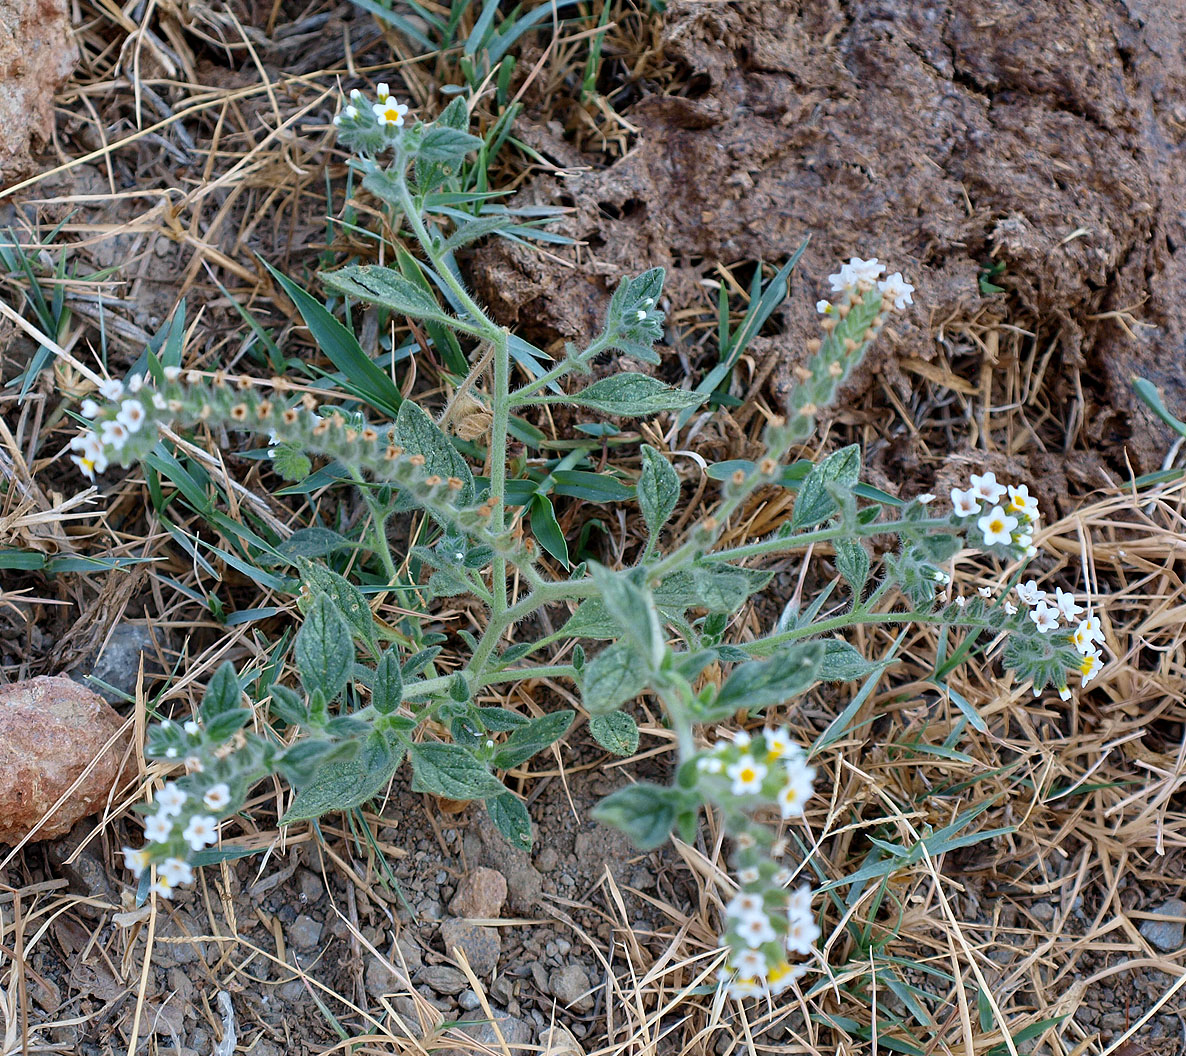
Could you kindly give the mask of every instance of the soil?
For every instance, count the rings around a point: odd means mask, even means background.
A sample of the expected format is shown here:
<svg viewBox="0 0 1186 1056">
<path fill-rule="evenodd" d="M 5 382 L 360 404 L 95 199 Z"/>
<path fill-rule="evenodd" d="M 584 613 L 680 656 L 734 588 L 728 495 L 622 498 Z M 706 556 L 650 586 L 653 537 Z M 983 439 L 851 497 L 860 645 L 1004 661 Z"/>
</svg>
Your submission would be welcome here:
<svg viewBox="0 0 1186 1056">
<path fill-rule="evenodd" d="M 619 276 L 665 264 L 673 368 L 698 376 L 711 363 L 719 265 L 745 287 L 757 263 L 779 264 L 810 235 L 786 303 L 752 346 L 733 385 L 742 406 L 724 410 L 694 440 L 703 458 L 738 457 L 753 445 L 757 404 L 782 405 L 838 259 L 876 255 L 916 284 L 915 302 L 848 386 L 826 442 L 863 441 L 869 481 L 890 489 L 941 490 L 976 466 L 1031 481 L 1052 521 L 1094 488 L 1161 467 L 1167 432 L 1131 395 L 1133 373 L 1159 384 L 1171 409 L 1186 417 L 1183 200 L 1186 184 L 1186 2 L 979 0 L 975 3 L 671 1 L 635 77 L 630 53 L 611 55 L 625 131 L 615 150 L 574 135 L 535 92 L 518 126 L 523 140 L 565 172 L 532 177 L 516 201 L 569 205 L 562 227 L 582 244 L 543 255 L 500 241 L 474 252 L 466 267 L 501 320 L 542 345 L 590 337 Z M 258 1055 L 325 1052 L 394 1010 L 415 1034 L 435 1017 L 481 1021 L 486 998 L 521 1044 L 538 1043 L 555 1020 L 590 1051 L 632 1047 L 723 1055 L 753 1045 L 755 1031 L 736 1009 L 683 1019 L 673 997 L 700 969 L 670 962 L 712 952 L 708 879 L 722 836 L 708 831 L 697 848 L 640 854 L 588 816 L 594 802 L 634 776 L 665 780 L 662 729 L 643 715 L 645 759 L 614 768 L 580 728 L 521 782 L 537 831 L 531 856 L 511 850 L 474 808 L 460 812 L 408 792 L 402 772 L 373 815 L 379 853 L 344 818 L 325 818 L 319 830 L 275 836 L 278 795 L 262 788 L 243 828 L 267 854 L 205 870 L 199 886 L 151 914 L 113 863 L 138 827 L 122 820 L 28 849 L 0 870 L 0 915 L 17 889 L 25 916 L 61 911 L 27 958 L 27 1005 L 40 1042 L 86 1056 L 125 1051 L 135 1022 L 144 1051 L 208 1054 L 225 1030 L 218 994 L 229 993 L 241 1050 Z M 278 153 L 259 160 L 242 143 L 275 125 L 267 92 L 237 96 L 228 117 L 196 112 L 125 149 L 40 182 L 38 203 L 3 204 L 5 224 L 33 216 L 40 232 L 70 219 L 89 267 L 122 269 L 104 301 L 102 346 L 118 370 L 139 355 L 186 290 L 203 317 L 186 346 L 193 363 L 252 362 L 241 319 L 211 274 L 288 348 L 307 351 L 291 310 L 259 270 L 256 254 L 309 283 L 324 247 L 324 213 L 340 213 L 345 173 L 325 134 L 330 113 L 312 71 L 353 64 L 389 70 L 392 42 L 349 5 L 268 28 L 269 10 L 241 11 L 257 53 L 198 44 L 228 27 L 203 8 L 201 32 L 185 38 L 171 9 L 141 55 L 158 97 L 99 99 L 104 135 L 142 127 L 140 105 L 164 119 L 189 98 L 165 63 L 177 43 L 193 85 L 231 92 L 285 77 L 284 105 L 311 108 Z M 1078 849 L 1074 815 L 1043 806 L 1058 852 L 1027 857 L 1005 838 L 946 861 L 961 890 L 949 896 L 990 988 L 1019 1008 L 1071 1016 L 1102 1048 L 1161 999 L 1169 978 L 1156 965 L 1118 971 L 1141 952 L 1132 920 L 1181 892 L 1186 869 L 1179 847 L 1162 856 L 1100 817 Z M 0 657 L 6 678 L 88 666 L 112 629 L 160 616 L 160 598 L 141 581 L 62 575 L 53 582 L 5 571 L 4 589 L 34 600 L 0 608 Z M 507 877 L 508 902 L 495 924 L 497 968 L 472 982 L 446 952 L 441 930 L 458 887 L 482 865 Z M 218 135 L 253 159 L 243 173 L 173 214 L 169 196 L 202 183 L 205 144 Z M 917 934 L 945 950 L 934 893 L 928 876 L 902 898 Z M 1134 845 L 1130 874 L 1081 884 L 1091 842 Z M 803 1017 L 789 1006 L 755 1032 L 757 1046 L 802 1053 Z M 1142 1036 L 1148 1055 L 1179 1052 L 1179 1007 L 1160 1008 Z M 1047 925 L 1077 951 L 1042 980 L 1032 959 Z M 75 159 L 103 145 L 97 127 L 75 113 L 58 126 Z M 89 552 L 82 530 L 3 542 L 52 554 Z M 136 538 L 143 511 L 126 493 L 107 515 L 111 529 Z M 800 718 L 805 739 L 825 729 L 841 695 L 830 691 Z M 256 585 L 230 573 L 218 589 L 226 606 L 255 604 Z M 796 586 L 796 570 L 783 569 L 763 606 L 776 614 Z M 3 350 L 6 381 L 27 361 L 32 346 L 16 337 Z M 623 1014 L 623 990 L 643 978 L 654 1004 Z M 456 1031 L 427 1031 L 425 1048 L 475 1048 Z M 187 638 L 152 627 L 152 640 L 175 661 Z M 98 310 L 84 298 L 72 302 L 99 348 Z M 1173 770 L 1176 726 L 1148 757 Z M 904 730 L 885 719 L 870 736 L 880 752 Z M 205 621 L 190 638 L 194 648 L 228 630 Z M 182 578 L 192 562 L 178 551 L 159 570 Z M 1117 985 L 1083 989 L 1082 980 L 1113 967 Z M 488 961 L 493 936 L 479 932 L 470 952 Z M 985 743 L 1018 736 L 1007 714 Z M 328 177 L 335 199 L 314 198 Z M 387 1037 L 374 1051 L 407 1050 Z M 266 495 L 254 468 L 242 476 Z M 1066 1002 L 1046 1007 L 1051 986 Z"/>
</svg>

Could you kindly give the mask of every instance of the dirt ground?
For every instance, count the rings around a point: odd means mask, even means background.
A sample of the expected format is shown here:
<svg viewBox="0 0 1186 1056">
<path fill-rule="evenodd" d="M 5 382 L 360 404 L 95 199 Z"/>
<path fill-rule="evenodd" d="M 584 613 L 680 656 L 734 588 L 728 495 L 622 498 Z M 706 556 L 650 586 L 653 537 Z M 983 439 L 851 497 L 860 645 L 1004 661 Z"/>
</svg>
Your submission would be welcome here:
<svg viewBox="0 0 1186 1056">
<path fill-rule="evenodd" d="M 501 1040 L 559 1053 L 871 1053 L 907 1044 L 862 1033 L 870 1002 L 910 1023 L 923 1052 L 1045 1053 L 1149 1056 L 1186 1052 L 1186 945 L 1152 945 L 1143 927 L 1185 890 L 1182 533 L 1186 488 L 1174 478 L 1137 500 L 1126 482 L 1174 464 L 1170 432 L 1133 397 L 1131 376 L 1147 376 L 1185 417 L 1186 2 L 979 0 L 975 3 L 672 0 L 664 16 L 616 3 L 595 101 L 580 102 L 570 45 L 527 37 L 519 69 L 535 70 L 504 176 L 518 185 L 516 204 L 564 205 L 573 247 L 484 244 L 466 260 L 467 273 L 500 320 L 542 346 L 589 338 L 620 275 L 665 264 L 671 336 L 663 376 L 697 378 L 713 366 L 718 286 L 740 296 L 758 264 L 778 266 L 810 235 L 786 302 L 743 356 L 731 390 L 740 402 L 681 438 L 656 428 L 648 439 L 711 461 L 752 455 L 764 417 L 783 405 L 837 259 L 876 255 L 916 285 L 915 302 L 849 385 L 818 447 L 861 441 L 870 482 L 893 492 L 943 491 L 982 466 L 1035 488 L 1050 522 L 1036 570 L 1050 581 L 1102 597 L 1112 665 L 1071 705 L 1034 700 L 985 663 L 951 681 L 987 722 L 978 732 L 925 681 L 934 636 L 914 634 L 846 737 L 821 758 L 820 800 L 801 835 L 827 877 L 853 871 L 877 837 L 904 839 L 991 799 L 979 826 L 1010 831 L 897 873 L 862 945 L 842 903 L 825 913 L 826 986 L 771 1009 L 722 1005 L 708 986 L 727 840 L 709 823 L 697 844 L 642 854 L 588 817 L 593 803 L 632 776 L 666 777 L 670 739 L 641 701 L 642 757 L 611 764 L 579 724 L 563 745 L 509 780 L 526 796 L 537 834 L 530 856 L 501 843 L 478 809 L 452 814 L 397 782 L 370 816 L 376 845 L 343 817 L 276 835 L 282 792 L 261 786 L 236 838 L 267 853 L 211 869 L 175 904 L 139 907 L 114 852 L 138 831 L 128 811 L 147 775 L 141 758 L 106 814 L 64 839 L 0 855 L 0 1051 L 208 1053 L 227 1031 L 219 994 L 229 994 L 240 1053 L 501 1051 Z M 143 26 L 84 2 L 77 36 L 83 61 L 58 96 L 56 133 L 33 175 L 0 198 L 0 220 L 27 245 L 56 236 L 88 281 L 68 284 L 71 347 L 124 370 L 187 298 L 186 365 L 256 368 L 260 354 L 234 303 L 258 318 L 290 356 L 317 355 L 259 258 L 312 286 L 319 265 L 367 245 L 325 222 L 346 207 L 346 168 L 329 132 L 339 90 L 387 79 L 430 113 L 444 105 L 435 67 L 409 60 L 408 44 L 353 5 L 155 6 Z M 179 715 L 192 707 L 195 686 L 167 684 L 159 673 L 212 657 L 257 658 L 290 618 L 224 627 L 196 599 L 213 592 L 227 611 L 287 604 L 228 567 L 206 579 L 147 509 L 139 477 L 114 475 L 79 519 L 53 530 L 45 522 L 83 483 L 55 458 L 69 433 L 58 399 L 80 380 L 59 368 L 23 400 L 0 394 L 28 505 L 0 508 L 0 544 L 55 555 L 153 555 L 153 573 L 0 573 L 0 678 L 88 670 L 121 640 L 146 649 L 146 689 Z M 453 926 L 453 903 L 484 867 L 507 879 L 507 901 L 476 931 Z M 266 466 L 225 446 L 223 472 L 293 527 L 310 511 L 278 499 Z M 734 631 L 755 633 L 805 580 L 790 559 Z M 785 716 L 805 742 L 822 734 L 848 697 L 828 688 Z M 570 706 L 569 687 L 538 683 L 510 703 L 523 709 Z M 7 382 L 27 363 L 33 344 L 1 331 L 0 371 Z M 767 498 L 740 518 L 751 535 L 775 528 L 790 506 Z M 557 510 L 570 535 L 602 511 L 575 501 Z M 853 639 L 867 656 L 885 656 L 894 638 L 864 631 Z M 961 562 L 968 587 L 999 582 L 999 569 Z M 689 514 L 712 494 L 704 477 L 688 477 Z M 380 335 L 362 321 L 364 347 L 377 352 Z"/>
</svg>

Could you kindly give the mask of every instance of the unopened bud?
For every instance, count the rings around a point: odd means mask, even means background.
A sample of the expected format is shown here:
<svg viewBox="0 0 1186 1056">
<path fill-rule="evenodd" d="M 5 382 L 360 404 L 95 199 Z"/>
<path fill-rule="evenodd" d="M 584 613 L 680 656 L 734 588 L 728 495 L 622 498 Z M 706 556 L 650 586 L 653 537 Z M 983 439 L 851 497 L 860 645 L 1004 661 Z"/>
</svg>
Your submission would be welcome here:
<svg viewBox="0 0 1186 1056">
<path fill-rule="evenodd" d="M 813 338 L 808 340 L 806 343 L 806 347 L 809 352 L 813 354 L 818 353 L 823 343 L 818 339 Z"/>
</svg>

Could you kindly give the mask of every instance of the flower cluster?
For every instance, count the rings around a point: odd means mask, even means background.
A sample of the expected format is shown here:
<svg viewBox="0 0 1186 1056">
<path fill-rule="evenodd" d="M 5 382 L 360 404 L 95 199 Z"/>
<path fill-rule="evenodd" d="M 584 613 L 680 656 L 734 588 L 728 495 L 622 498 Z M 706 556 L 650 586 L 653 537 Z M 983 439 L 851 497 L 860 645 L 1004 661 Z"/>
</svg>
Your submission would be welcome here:
<svg viewBox="0 0 1186 1056">
<path fill-rule="evenodd" d="M 1103 640 L 1099 617 L 1078 618 L 1085 611 L 1072 594 L 1057 587 L 1053 595 L 1038 586 L 1035 580 L 1031 579 L 1016 586 L 1016 592 L 1023 605 L 1028 609 L 1028 619 L 1032 621 L 1039 633 L 1057 638 L 1065 638 L 1081 657 L 1078 668 L 1083 686 L 1089 684 L 1104 666 L 1100 646 Z M 1064 684 L 1057 687 L 1061 698 L 1065 700 L 1071 696 L 1069 687 Z M 1035 696 L 1041 691 L 1035 688 Z"/>
<path fill-rule="evenodd" d="M 161 394 L 145 390 L 143 376 L 136 375 L 129 379 L 127 386 L 117 380 L 106 380 L 99 385 L 99 395 L 111 403 L 106 409 L 92 399 L 85 399 L 79 408 L 83 417 L 95 421 L 95 427 L 71 439 L 71 459 L 90 480 L 107 469 L 110 459 L 124 450 L 132 439 L 143 430 L 150 417 L 150 410 L 167 410 L 167 404 Z M 177 368 L 165 368 L 173 373 L 173 381 L 180 372 Z"/>
<path fill-rule="evenodd" d="M 915 288 L 905 280 L 900 272 L 896 272 L 883 279 L 879 278 L 886 270 L 876 257 L 865 261 L 858 257 L 852 257 L 847 264 L 843 264 L 838 272 L 828 277 L 833 292 L 849 296 L 855 291 L 864 291 L 876 288 L 880 291 L 884 303 L 893 305 L 894 310 L 901 311 L 913 302 L 912 295 Z M 818 313 L 830 315 L 838 309 L 829 301 L 821 298 L 816 305 Z"/>
<path fill-rule="evenodd" d="M 811 910 L 811 890 L 804 885 L 791 892 L 775 884 L 763 883 L 756 876 L 753 883 L 744 885 L 725 907 L 725 929 L 720 943 L 730 951 L 726 961 L 718 971 L 718 978 L 730 997 L 738 999 L 781 994 L 806 972 L 807 965 L 790 963 L 789 954 L 808 955 L 821 934 Z"/>
<path fill-rule="evenodd" d="M 1040 517 L 1037 499 L 1030 495 L 1027 484 L 1009 485 L 998 483 L 993 472 L 987 472 L 982 475 L 971 474 L 970 487 L 966 489 L 952 488 L 951 499 L 954 512 L 957 519 L 974 523 L 986 548 L 1003 547 L 1010 549 L 1018 548 L 1027 557 L 1038 553 L 1033 544 L 1033 531 Z"/>
<path fill-rule="evenodd" d="M 792 742 L 786 728 L 765 730 L 755 738 L 743 732 L 735 734 L 732 740 L 721 741 L 697 759 L 696 766 L 706 786 L 718 801 L 732 801 L 733 805 L 744 808 L 762 801 L 777 803 L 784 819 L 802 814 L 806 802 L 812 793 L 815 770 L 807 764 L 803 750 Z"/>
<path fill-rule="evenodd" d="M 218 841 L 218 821 L 215 815 L 225 810 L 231 802 L 230 788 L 224 781 L 211 784 L 200 794 L 187 791 L 174 782 L 167 782 L 155 798 L 156 811 L 146 818 L 145 827 L 146 844 L 143 848 L 122 847 L 126 866 L 138 880 L 149 866 L 156 867 L 156 877 L 149 890 L 170 899 L 175 887 L 193 881 L 193 870 L 187 859 L 191 853 L 200 851 Z"/>
<path fill-rule="evenodd" d="M 390 94 L 389 86 L 381 81 L 376 87 L 377 101 L 370 103 L 357 88 L 350 92 L 350 101 L 332 121 L 335 126 L 341 128 L 384 128 L 395 129 L 404 125 L 404 118 L 408 112 L 408 105 L 397 102 Z"/>
</svg>

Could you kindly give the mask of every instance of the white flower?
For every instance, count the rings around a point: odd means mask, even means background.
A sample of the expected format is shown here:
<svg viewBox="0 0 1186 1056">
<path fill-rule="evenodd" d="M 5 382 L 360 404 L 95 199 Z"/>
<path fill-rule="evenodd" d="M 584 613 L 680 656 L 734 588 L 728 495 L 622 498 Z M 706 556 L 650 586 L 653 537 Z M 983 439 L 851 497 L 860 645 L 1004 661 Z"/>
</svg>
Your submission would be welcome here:
<svg viewBox="0 0 1186 1056">
<path fill-rule="evenodd" d="M 379 82 L 376 86 L 376 96 L 380 102 L 384 102 L 389 98 L 390 94 L 389 85 L 385 82 Z"/>
<path fill-rule="evenodd" d="M 1065 701 L 1070 699 L 1072 695 L 1071 691 L 1068 686 L 1064 686 L 1058 689 L 1058 694 L 1061 700 Z"/>
<path fill-rule="evenodd" d="M 907 305 L 913 304 L 912 295 L 915 288 L 910 284 L 906 282 L 899 271 L 890 275 L 884 280 L 877 283 L 883 297 L 883 303 L 887 300 L 892 300 L 895 310 L 901 311 Z"/>
<path fill-rule="evenodd" d="M 123 422 L 129 433 L 139 433 L 141 426 L 145 424 L 146 415 L 144 404 L 137 400 L 124 400 L 120 406 L 120 413 L 115 415 L 115 420 Z"/>
<path fill-rule="evenodd" d="M 158 875 L 171 887 L 175 887 L 181 884 L 192 883 L 194 879 L 193 871 L 189 863 L 174 857 L 166 859 L 158 868 Z"/>
<path fill-rule="evenodd" d="M 1039 632 L 1045 634 L 1057 628 L 1059 624 L 1059 614 L 1057 608 L 1049 605 L 1045 600 L 1041 600 L 1029 614 L 1030 618 L 1035 624 Z"/>
<path fill-rule="evenodd" d="M 104 472 L 108 465 L 102 442 L 96 433 L 89 431 L 71 439 L 70 449 L 81 453 L 77 455 L 70 455 L 71 459 L 88 478 L 93 481 L 96 473 Z"/>
<path fill-rule="evenodd" d="M 647 312 L 642 309 L 636 310 L 636 317 L 637 321 L 641 322 L 646 320 L 647 316 Z"/>
<path fill-rule="evenodd" d="M 812 891 L 808 885 L 804 884 L 789 894 L 787 910 L 790 915 L 797 916 L 811 916 Z"/>
<path fill-rule="evenodd" d="M 173 828 L 172 818 L 163 812 L 148 817 L 145 824 L 145 837 L 150 842 L 164 842 L 168 840 Z"/>
<path fill-rule="evenodd" d="M 118 450 L 122 449 L 130 435 L 126 426 L 118 420 L 103 421 L 100 427 L 102 444 L 106 447 L 112 447 Z"/>
<path fill-rule="evenodd" d="M 952 489 L 951 494 L 951 499 L 955 514 L 959 517 L 976 516 L 980 511 L 980 505 L 973 489 L 966 490 Z"/>
<path fill-rule="evenodd" d="M 966 598 L 962 596 L 958 596 L 953 600 L 955 600 L 955 604 L 961 608 L 965 607 L 966 603 Z"/>
<path fill-rule="evenodd" d="M 100 383 L 98 387 L 99 392 L 105 399 L 113 401 L 120 399 L 125 391 L 122 382 L 116 379 L 109 379 Z"/>
<path fill-rule="evenodd" d="M 985 546 L 990 546 L 1000 544 L 1007 545 L 1012 542 L 1012 531 L 1016 528 L 1018 523 L 1017 518 L 1006 514 L 999 505 L 993 507 L 988 513 L 978 519 L 977 524 L 983 534 Z"/>
<path fill-rule="evenodd" d="M 1095 678 L 1104 665 L 1098 649 L 1092 649 L 1084 654 L 1084 658 L 1079 668 L 1082 678 L 1082 684 L 1086 685 Z"/>
<path fill-rule="evenodd" d="M 936 495 L 932 493 L 925 493 L 916 497 L 916 501 L 925 506 L 935 501 Z"/>
<path fill-rule="evenodd" d="M 190 821 L 182 835 L 191 848 L 196 851 L 203 849 L 207 845 L 217 842 L 217 824 L 214 818 L 209 816 L 195 816 Z"/>
<path fill-rule="evenodd" d="M 739 747 L 746 747 L 751 744 L 752 738 L 746 730 L 739 730 L 731 733 L 732 743 Z"/>
<path fill-rule="evenodd" d="M 168 884 L 166 880 L 160 879 L 150 885 L 150 893 L 154 893 L 165 899 L 172 899 L 172 886 Z"/>
<path fill-rule="evenodd" d="M 990 587 L 983 586 L 978 588 L 978 592 L 981 597 L 988 598 L 992 597 L 992 591 Z"/>
<path fill-rule="evenodd" d="M 752 977 L 739 977 L 730 979 L 727 986 L 727 993 L 729 997 L 738 1000 L 750 997 L 760 996 L 763 992 L 763 987 Z"/>
<path fill-rule="evenodd" d="M 137 374 L 130 378 L 127 385 L 127 391 L 133 395 L 139 392 L 144 383 L 144 379 L 143 375 Z"/>
<path fill-rule="evenodd" d="M 151 400 L 153 407 L 158 410 L 167 410 L 167 402 L 163 396 L 158 392 L 154 392 L 152 395 Z"/>
<path fill-rule="evenodd" d="M 356 88 L 350 91 L 349 97 L 353 102 L 357 103 L 361 101 L 363 97 L 361 91 Z"/>
<path fill-rule="evenodd" d="M 790 988 L 794 983 L 806 973 L 806 965 L 797 965 L 793 966 L 788 963 L 784 962 L 769 969 L 767 980 L 769 991 L 772 996 L 780 995 Z"/>
<path fill-rule="evenodd" d="M 230 794 L 228 784 L 220 782 L 209 789 L 202 798 L 206 807 L 213 811 L 221 811 L 230 803 Z"/>
<path fill-rule="evenodd" d="M 852 257 L 847 265 L 855 283 L 865 282 L 871 285 L 876 282 L 885 270 L 885 265 L 879 263 L 877 258 L 871 258 L 865 261 L 858 257 Z"/>
<path fill-rule="evenodd" d="M 149 863 L 149 853 L 143 848 L 134 848 L 127 846 L 120 848 L 124 857 L 125 868 L 131 872 L 136 879 L 140 878 Z"/>
<path fill-rule="evenodd" d="M 772 763 L 780 759 L 785 759 L 799 750 L 797 745 L 793 744 L 786 728 L 772 729 L 763 730 L 763 739 L 765 743 L 767 752 L 766 761 Z"/>
<path fill-rule="evenodd" d="M 787 951 L 802 954 L 810 954 L 814 943 L 819 937 L 821 933 L 813 918 L 808 915 L 796 914 L 789 919 L 789 929 L 785 940 Z"/>
<path fill-rule="evenodd" d="M 347 105 L 345 108 L 344 113 L 347 118 L 352 120 L 356 119 L 358 115 L 358 111 L 356 107 L 352 105 Z"/>
<path fill-rule="evenodd" d="M 1018 610 L 1017 606 L 1013 603 L 1007 600 L 1003 603 L 1003 607 L 1006 614 L 1011 616 L 1016 614 Z"/>
<path fill-rule="evenodd" d="M 760 880 L 760 869 L 756 866 L 749 866 L 739 870 L 737 875 L 739 882 L 748 886 L 755 884 Z"/>
<path fill-rule="evenodd" d="M 837 273 L 832 274 L 828 276 L 832 291 L 838 293 L 844 293 L 856 285 L 856 279 L 850 265 L 844 264 Z"/>
<path fill-rule="evenodd" d="M 753 893 L 739 893 L 725 906 L 726 918 L 740 920 L 747 920 L 756 915 L 764 915 L 763 901 L 761 896 Z"/>
<path fill-rule="evenodd" d="M 166 749 L 165 756 L 170 759 L 176 758 L 177 754 L 177 748 L 171 746 Z"/>
<path fill-rule="evenodd" d="M 180 789 L 174 782 L 168 782 L 156 796 L 156 803 L 162 816 L 175 817 L 179 815 L 188 797 L 184 790 Z"/>
<path fill-rule="evenodd" d="M 1073 594 L 1056 587 L 1055 594 L 1055 604 L 1064 619 L 1069 622 L 1073 620 L 1084 610 L 1082 606 L 1078 605 Z"/>
<path fill-rule="evenodd" d="M 786 782 L 778 792 L 777 799 L 781 815 L 785 819 L 802 814 L 806 803 L 813 793 L 813 784 L 816 773 L 815 768 L 809 767 L 801 757 L 786 765 Z"/>
<path fill-rule="evenodd" d="M 715 774 L 721 773 L 723 769 L 723 762 L 718 756 L 712 755 L 701 756 L 697 761 L 697 770 L 702 773 Z"/>
<path fill-rule="evenodd" d="M 765 955 L 758 950 L 748 949 L 735 955 L 732 959 L 732 964 L 741 977 L 749 977 L 764 976 L 767 970 L 767 960 Z"/>
<path fill-rule="evenodd" d="M 768 918 L 764 913 L 751 915 L 739 923 L 737 930 L 741 938 L 752 948 L 757 948 L 768 942 L 775 941 L 777 935 L 770 923 Z"/>
<path fill-rule="evenodd" d="M 755 794 L 760 791 L 762 782 L 769 772 L 766 765 L 757 761 L 748 752 L 741 756 L 739 760 L 728 767 L 726 772 L 733 782 L 731 792 L 736 796 Z"/>
<path fill-rule="evenodd" d="M 1008 486 L 1009 501 L 1007 507 L 1010 512 L 1023 514 L 1032 521 L 1036 521 L 1040 516 L 1036 497 L 1030 496 L 1027 485 L 1023 484 L 1016 486 Z"/>
<path fill-rule="evenodd" d="M 404 125 L 404 116 L 408 111 L 407 105 L 398 103 L 389 98 L 384 102 L 373 104 L 373 111 L 381 126 L 398 127 Z"/>
<path fill-rule="evenodd" d="M 1021 601 L 1028 606 L 1034 606 L 1048 598 L 1047 592 L 1040 588 L 1033 578 L 1022 584 L 1017 584 L 1016 592 Z"/>
<path fill-rule="evenodd" d="M 176 382 L 180 377 L 182 372 L 180 367 L 175 365 L 171 365 L 163 367 L 163 376 L 167 382 Z"/>
<path fill-rule="evenodd" d="M 816 302 L 816 311 L 820 314 L 831 314 L 833 310 L 831 302 L 825 299 L 821 299 Z"/>
<path fill-rule="evenodd" d="M 1089 655 L 1093 650 L 1093 643 L 1104 643 L 1099 618 L 1092 616 L 1080 622 L 1075 631 L 1071 636 L 1071 642 L 1079 652 L 1085 656 Z"/>
<path fill-rule="evenodd" d="M 197 735 L 200 731 L 200 727 L 197 721 L 192 719 L 186 721 L 183 726 L 184 732 L 188 735 Z"/>
<path fill-rule="evenodd" d="M 89 419 L 93 419 L 99 414 L 99 406 L 93 399 L 87 398 L 82 401 L 80 408 L 80 412 L 83 417 Z"/>
<path fill-rule="evenodd" d="M 1006 493 L 1006 487 L 997 483 L 994 472 L 988 472 L 980 476 L 973 474 L 970 478 L 973 493 L 980 499 L 990 504 L 997 504 Z"/>
</svg>

